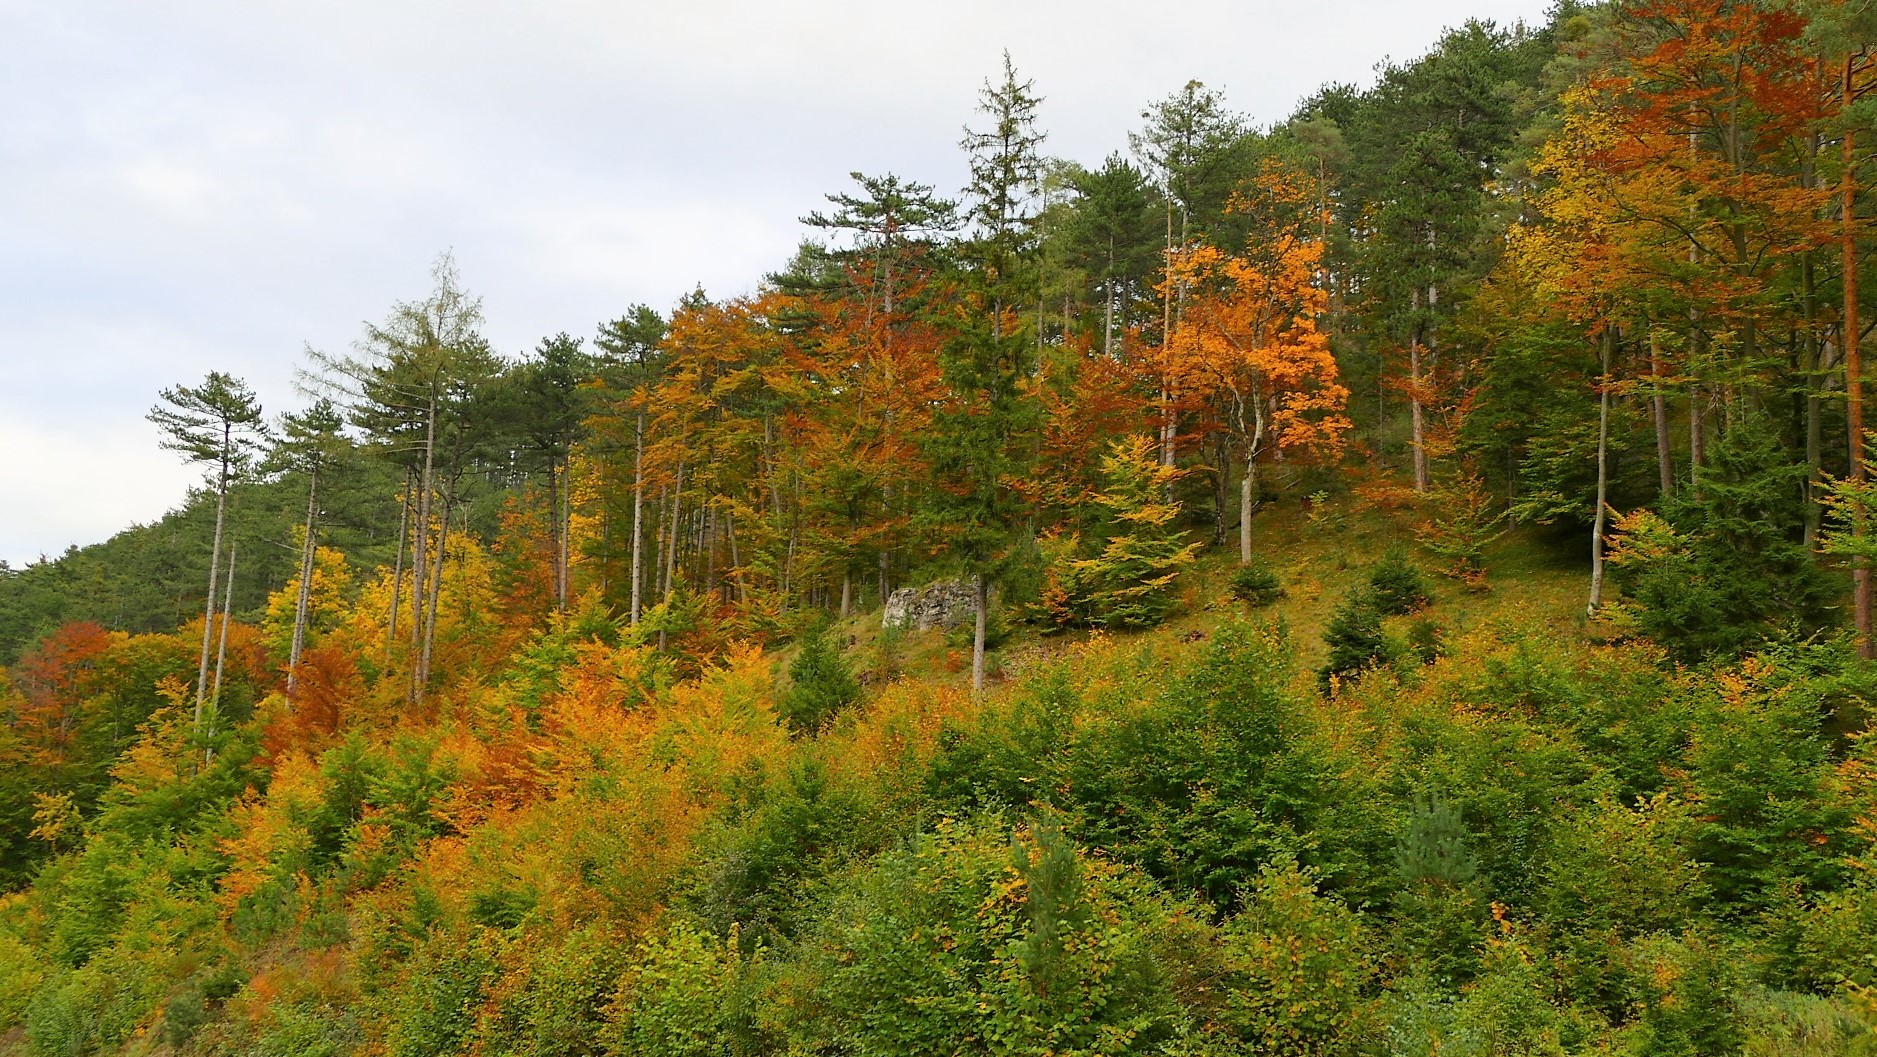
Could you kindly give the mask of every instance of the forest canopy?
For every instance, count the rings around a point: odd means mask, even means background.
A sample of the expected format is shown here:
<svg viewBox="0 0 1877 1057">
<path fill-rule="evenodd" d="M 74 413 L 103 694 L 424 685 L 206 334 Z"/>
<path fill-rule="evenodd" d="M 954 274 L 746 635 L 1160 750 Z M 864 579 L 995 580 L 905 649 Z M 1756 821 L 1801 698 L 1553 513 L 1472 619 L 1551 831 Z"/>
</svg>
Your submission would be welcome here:
<svg viewBox="0 0 1877 1057">
<path fill-rule="evenodd" d="M 153 393 L 150 419 L 204 485 L 164 520 L 0 576 L 0 1051 L 39 1054 L 1872 1054 L 1877 1044 L 1877 777 L 1869 563 L 1876 554 L 1862 389 L 1877 14 L 1847 0 L 1564 0 L 1542 25 L 1466 22 L 1365 85 L 1329 85 L 1265 126 L 1198 81 L 1145 104 L 1138 128 L 1101 160 L 1051 156 L 1046 94 L 1008 54 L 963 118 L 967 187 L 860 171 L 804 217 L 800 248 L 744 296 L 636 306 L 513 355 L 489 343 L 482 300 L 448 253 L 342 351 L 307 350 L 298 394 L 259 393 L 221 370 Z"/>
</svg>

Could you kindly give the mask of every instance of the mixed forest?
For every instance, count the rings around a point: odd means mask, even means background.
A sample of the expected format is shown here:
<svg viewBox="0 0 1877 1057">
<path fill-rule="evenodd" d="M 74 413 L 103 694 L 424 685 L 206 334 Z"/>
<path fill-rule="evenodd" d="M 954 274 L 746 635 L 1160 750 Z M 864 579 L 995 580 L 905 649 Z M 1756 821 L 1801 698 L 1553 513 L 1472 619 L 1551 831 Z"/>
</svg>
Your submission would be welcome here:
<svg viewBox="0 0 1877 1057">
<path fill-rule="evenodd" d="M 223 371 L 152 393 L 151 422 L 204 484 L 164 520 L 0 575 L 0 1051 L 39 1055 L 1227 1055 L 1877 1055 L 1877 683 L 1870 599 L 1877 526 L 1860 352 L 1877 310 L 1864 270 L 1877 214 L 1877 9 L 1860 0 L 1562 0 L 1542 25 L 1467 22 L 1362 85 L 1330 85 L 1264 126 L 1197 81 L 1149 104 L 1106 159 L 1052 156 L 1047 95 L 1008 55 L 962 120 L 968 187 L 860 172 L 806 214 L 800 249 L 735 299 L 698 292 L 506 353 L 484 339 L 483 303 L 448 254 L 342 350 L 305 349 L 297 393 L 261 394 Z M 966 604 L 935 628 L 882 619 L 934 589 Z"/>
</svg>

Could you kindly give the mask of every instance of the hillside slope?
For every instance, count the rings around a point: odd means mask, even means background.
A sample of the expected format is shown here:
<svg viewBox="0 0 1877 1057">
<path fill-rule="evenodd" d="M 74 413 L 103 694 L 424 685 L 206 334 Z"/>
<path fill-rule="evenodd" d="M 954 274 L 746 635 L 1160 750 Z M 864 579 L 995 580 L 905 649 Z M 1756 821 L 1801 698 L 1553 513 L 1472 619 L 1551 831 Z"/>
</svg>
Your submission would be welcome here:
<svg viewBox="0 0 1877 1057">
<path fill-rule="evenodd" d="M 1319 693 L 1324 627 L 1409 524 L 1384 512 L 1331 521 L 1280 508 L 1261 518 L 1263 551 L 1287 595 L 1255 612 L 1227 596 L 1227 563 L 1212 555 L 1184 579 L 1176 618 L 1145 634 L 1015 633 L 1000 651 L 1000 684 L 975 700 L 964 687 L 970 655 L 939 632 L 880 636 L 866 613 L 832 631 L 873 686 L 816 736 L 795 736 L 775 717 L 789 694 L 788 657 L 727 645 L 693 665 L 587 611 L 533 634 L 466 607 L 446 632 L 451 684 L 413 715 L 362 611 L 328 618 L 318 683 L 288 703 L 257 674 L 254 717 L 204 736 L 182 706 L 158 709 L 83 819 L 40 803 L 40 837 L 59 853 L 0 908 L 0 1014 L 7 1051 L 38 1054 L 667 1054 L 793 1052 L 1723 1053 L 1867 1053 L 1873 1030 L 1877 741 L 1837 735 L 1871 689 L 1837 641 L 1796 642 L 1722 668 L 1680 669 L 1647 643 L 1592 644 L 1581 621 L 1583 575 L 1516 536 L 1496 545 L 1485 592 L 1430 578 L 1432 604 L 1382 623 L 1393 663 Z M 450 590 L 481 598 L 467 572 Z"/>
</svg>

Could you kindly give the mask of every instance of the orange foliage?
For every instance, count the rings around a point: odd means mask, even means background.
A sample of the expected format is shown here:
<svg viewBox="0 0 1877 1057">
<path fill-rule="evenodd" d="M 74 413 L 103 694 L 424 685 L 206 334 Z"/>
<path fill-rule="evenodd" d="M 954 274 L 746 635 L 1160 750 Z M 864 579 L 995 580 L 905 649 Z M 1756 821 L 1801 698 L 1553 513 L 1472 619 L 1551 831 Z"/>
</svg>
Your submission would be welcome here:
<svg viewBox="0 0 1877 1057">
<path fill-rule="evenodd" d="M 1328 293 L 1318 285 L 1324 248 L 1319 235 L 1321 218 L 1310 213 L 1311 193 L 1297 173 L 1272 163 L 1233 204 L 1236 211 L 1251 214 L 1258 223 L 1243 255 L 1230 255 L 1213 246 L 1196 246 L 1171 260 L 1163 286 L 1186 290 L 1187 305 L 1162 352 L 1163 370 L 1181 392 L 1203 399 L 1212 409 L 1215 427 L 1227 430 L 1248 466 L 1279 450 L 1335 454 L 1351 424 L 1342 412 L 1348 398 L 1318 319 L 1328 310 Z"/>
<path fill-rule="evenodd" d="M 57 766 L 67 762 L 68 754 L 84 720 L 84 701 L 101 660 L 113 643 L 113 635 L 93 622 L 69 622 L 55 630 L 22 656 L 10 675 L 19 696 L 9 725 L 40 756 L 39 766 Z"/>
</svg>

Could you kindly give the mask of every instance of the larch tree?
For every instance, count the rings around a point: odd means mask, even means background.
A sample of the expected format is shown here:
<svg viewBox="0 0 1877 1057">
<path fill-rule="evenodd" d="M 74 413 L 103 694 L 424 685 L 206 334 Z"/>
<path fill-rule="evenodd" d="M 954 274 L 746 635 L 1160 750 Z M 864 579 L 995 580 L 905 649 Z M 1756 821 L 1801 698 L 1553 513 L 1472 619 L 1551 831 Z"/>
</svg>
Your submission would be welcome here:
<svg viewBox="0 0 1877 1057">
<path fill-rule="evenodd" d="M 431 266 L 432 290 L 424 299 L 395 304 L 383 324 L 368 324 L 354 356 L 332 356 L 308 350 L 318 372 L 309 379 L 314 386 L 336 394 L 353 422 L 374 439 L 382 449 L 406 462 L 409 475 L 405 511 L 410 525 L 411 559 L 409 703 L 421 707 L 428 682 L 437 594 L 447 541 L 450 495 L 439 495 L 439 482 L 450 479 L 447 455 L 461 450 L 465 408 L 477 392 L 477 383 L 493 375 L 493 357 L 478 330 L 482 321 L 481 300 L 464 289 L 452 255 L 445 253 Z M 395 590 L 391 628 L 396 628 Z"/>
<path fill-rule="evenodd" d="M 652 388 L 660 378 L 664 359 L 660 346 L 666 332 L 666 321 L 650 307 L 640 303 L 619 318 L 601 325 L 594 344 L 599 354 L 598 372 L 605 390 L 598 428 L 602 436 L 617 436 L 621 425 L 629 422 L 632 459 L 629 565 L 629 622 L 636 626 L 644 607 L 645 571 L 645 523 L 647 412 Z"/>
</svg>

